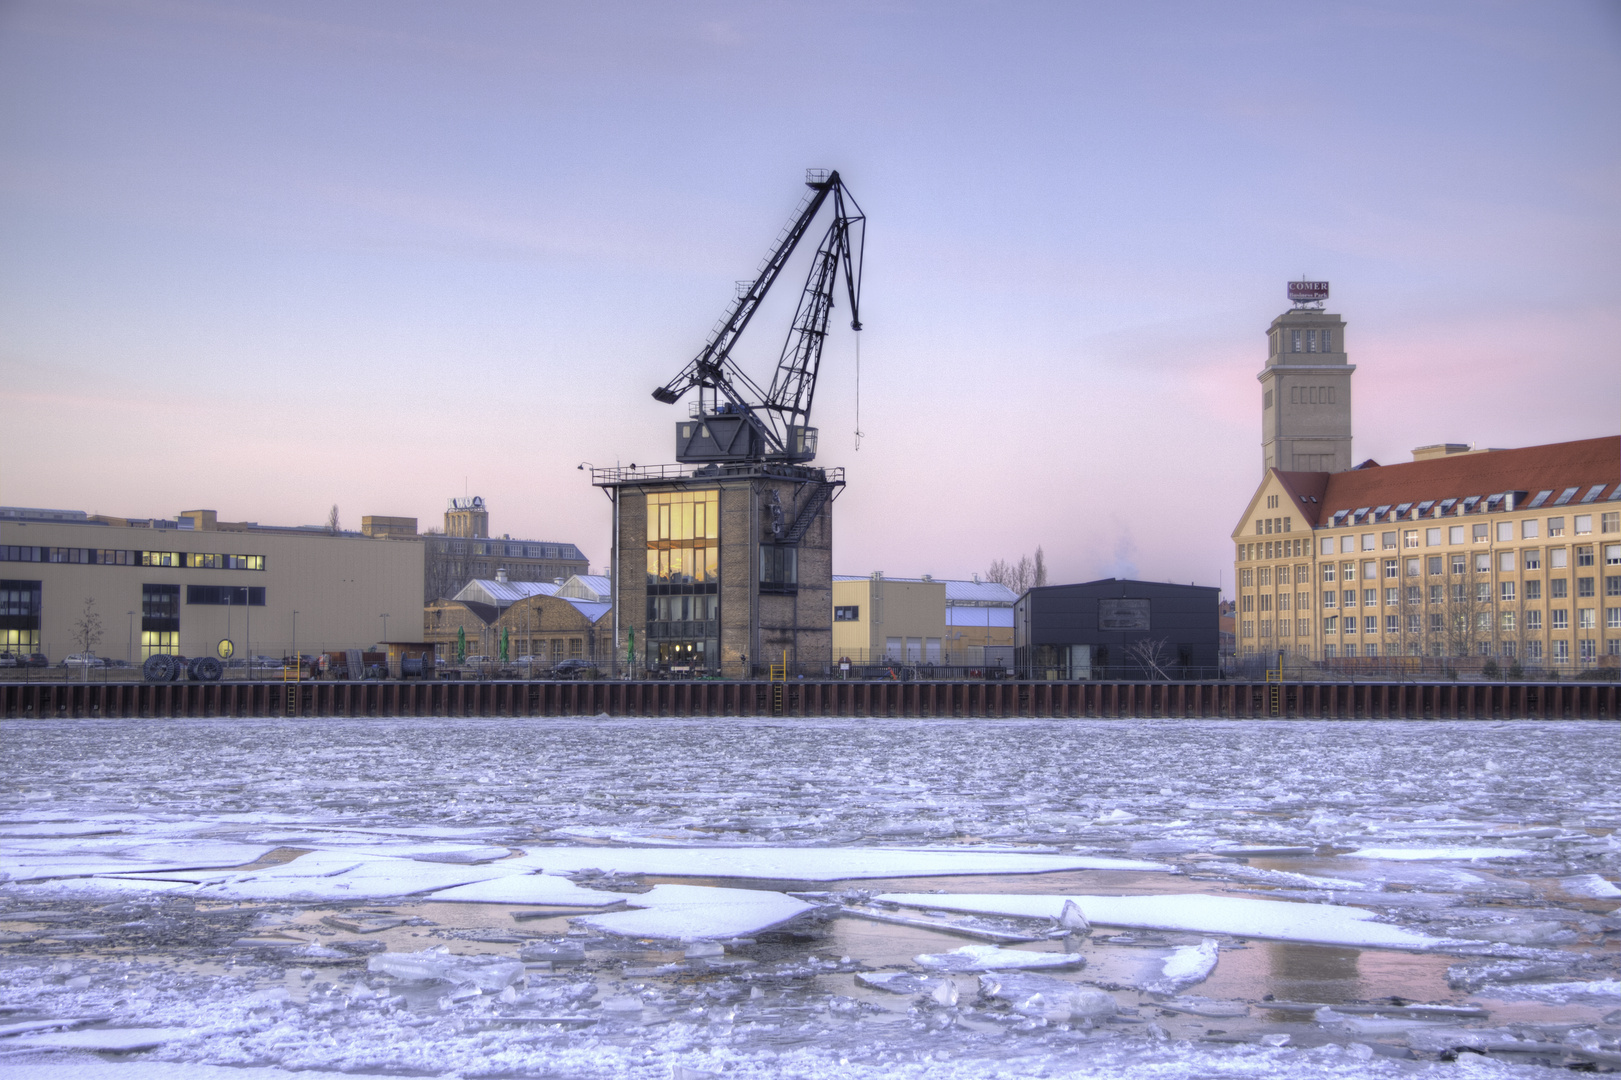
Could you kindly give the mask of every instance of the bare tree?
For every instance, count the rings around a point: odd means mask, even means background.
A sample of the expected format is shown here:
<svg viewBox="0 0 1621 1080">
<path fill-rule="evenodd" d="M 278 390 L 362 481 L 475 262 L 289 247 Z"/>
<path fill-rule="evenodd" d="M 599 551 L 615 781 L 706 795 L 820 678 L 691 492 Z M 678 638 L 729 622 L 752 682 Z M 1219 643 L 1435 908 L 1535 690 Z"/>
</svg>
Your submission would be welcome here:
<svg viewBox="0 0 1621 1080">
<path fill-rule="evenodd" d="M 341 531 L 339 509 L 338 504 L 333 504 L 329 512 L 327 523 L 327 527 L 330 534 L 336 535 Z"/>
<path fill-rule="evenodd" d="M 1044 553 L 1038 545 L 1035 560 L 1027 555 L 1020 558 L 1016 564 L 996 559 L 985 574 L 988 581 L 1004 585 L 1016 594 L 1023 595 L 1029 588 L 1046 584 L 1046 573 Z"/>
<path fill-rule="evenodd" d="M 425 550 L 424 554 L 425 582 L 424 597 L 427 602 L 454 596 L 466 582 L 462 572 L 463 568 L 451 549 L 452 544 L 439 528 L 429 528 L 424 534 Z"/>
<path fill-rule="evenodd" d="M 94 608 L 94 598 L 86 597 L 84 603 L 84 607 L 80 616 L 72 625 L 74 640 L 80 652 L 91 653 L 103 636 L 102 620 Z"/>
<path fill-rule="evenodd" d="M 1126 648 L 1126 654 L 1140 665 L 1153 677 L 1169 681 L 1170 677 L 1163 668 L 1169 661 L 1169 640 L 1164 638 L 1156 639 L 1145 637 L 1134 642 Z"/>
</svg>

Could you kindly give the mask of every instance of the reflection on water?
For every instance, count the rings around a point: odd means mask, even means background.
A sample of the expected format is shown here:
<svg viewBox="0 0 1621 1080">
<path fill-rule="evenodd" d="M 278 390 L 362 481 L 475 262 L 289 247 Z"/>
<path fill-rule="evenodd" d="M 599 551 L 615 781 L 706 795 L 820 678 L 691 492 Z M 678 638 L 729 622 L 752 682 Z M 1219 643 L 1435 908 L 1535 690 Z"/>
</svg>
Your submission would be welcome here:
<svg viewBox="0 0 1621 1080">
<path fill-rule="evenodd" d="M 1245 945 L 1222 949 L 1216 970 L 1209 979 L 1191 992 L 1215 998 L 1237 998 L 1257 1001 L 1270 994 L 1277 1000 L 1328 1004 L 1376 1001 L 1393 997 L 1422 1002 L 1456 1001 L 1458 994 L 1446 985 L 1446 967 L 1455 960 L 1446 956 L 1252 940 Z"/>
</svg>

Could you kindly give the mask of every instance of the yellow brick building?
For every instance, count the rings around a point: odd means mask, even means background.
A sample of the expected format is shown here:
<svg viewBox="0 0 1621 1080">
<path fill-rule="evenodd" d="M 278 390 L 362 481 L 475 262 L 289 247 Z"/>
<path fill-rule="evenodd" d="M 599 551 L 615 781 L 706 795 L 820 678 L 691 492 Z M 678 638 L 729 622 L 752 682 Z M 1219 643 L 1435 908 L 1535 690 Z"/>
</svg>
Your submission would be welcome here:
<svg viewBox="0 0 1621 1080">
<path fill-rule="evenodd" d="M 1370 462 L 1342 472 L 1298 472 L 1269 467 L 1233 532 L 1238 654 L 1313 661 L 1402 657 L 1447 657 L 1565 671 L 1621 663 L 1621 436 L 1521 448 L 1484 451 L 1449 443 L 1417 449 L 1411 462 L 1386 466 Z"/>
</svg>

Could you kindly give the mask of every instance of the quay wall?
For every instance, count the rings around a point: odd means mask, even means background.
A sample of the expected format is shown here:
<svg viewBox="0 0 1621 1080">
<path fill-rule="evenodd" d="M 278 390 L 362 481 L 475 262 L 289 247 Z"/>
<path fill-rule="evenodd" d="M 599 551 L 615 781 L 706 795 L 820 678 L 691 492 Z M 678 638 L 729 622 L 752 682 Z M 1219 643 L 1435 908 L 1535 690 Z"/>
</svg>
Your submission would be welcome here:
<svg viewBox="0 0 1621 1080">
<path fill-rule="evenodd" d="M 373 681 L 346 682 L 0 683 L 0 716 L 7 720 L 56 718 L 343 717 L 723 717 L 736 716 L 944 718 L 1001 718 L 1448 719 L 1616 719 L 1621 686 L 1615 683 L 1339 682 L 1255 682 L 789 681 Z"/>
</svg>

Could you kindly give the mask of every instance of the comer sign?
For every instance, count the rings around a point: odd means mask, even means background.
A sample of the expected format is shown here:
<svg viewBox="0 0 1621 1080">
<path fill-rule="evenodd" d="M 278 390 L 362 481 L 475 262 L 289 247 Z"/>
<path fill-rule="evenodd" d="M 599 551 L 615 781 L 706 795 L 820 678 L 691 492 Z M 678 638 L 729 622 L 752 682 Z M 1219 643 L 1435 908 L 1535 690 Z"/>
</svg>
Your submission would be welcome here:
<svg viewBox="0 0 1621 1080">
<path fill-rule="evenodd" d="M 1302 301 L 1325 300 L 1329 297 L 1329 283 L 1325 281 L 1289 281 L 1287 287 L 1287 296 L 1290 301 Z"/>
</svg>

